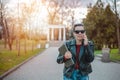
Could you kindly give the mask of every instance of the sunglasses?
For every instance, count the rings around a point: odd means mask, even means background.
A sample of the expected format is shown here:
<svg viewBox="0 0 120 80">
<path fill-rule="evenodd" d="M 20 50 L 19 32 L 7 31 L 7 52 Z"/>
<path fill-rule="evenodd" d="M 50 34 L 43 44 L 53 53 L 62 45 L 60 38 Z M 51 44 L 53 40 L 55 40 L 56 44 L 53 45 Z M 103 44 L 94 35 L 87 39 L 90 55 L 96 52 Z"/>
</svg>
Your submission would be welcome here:
<svg viewBox="0 0 120 80">
<path fill-rule="evenodd" d="M 86 31 L 84 30 L 75 30 L 74 32 L 77 34 L 82 33 L 82 34 Z"/>
</svg>

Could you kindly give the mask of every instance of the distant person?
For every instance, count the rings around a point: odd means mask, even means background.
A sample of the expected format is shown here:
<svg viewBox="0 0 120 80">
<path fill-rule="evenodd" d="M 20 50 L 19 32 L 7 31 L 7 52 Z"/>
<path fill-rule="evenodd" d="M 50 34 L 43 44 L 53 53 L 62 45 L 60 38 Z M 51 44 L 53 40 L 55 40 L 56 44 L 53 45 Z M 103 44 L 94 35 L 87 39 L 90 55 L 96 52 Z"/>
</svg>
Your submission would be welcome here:
<svg viewBox="0 0 120 80">
<path fill-rule="evenodd" d="M 94 60 L 94 45 L 92 41 L 88 41 L 88 39 L 85 32 L 84 26 L 81 24 L 75 24 L 73 28 L 73 31 L 74 39 L 68 40 L 70 41 L 65 42 L 66 48 L 67 46 L 68 51 L 66 51 L 64 55 L 60 55 L 63 53 L 59 53 L 58 57 L 57 58 L 57 63 L 61 64 L 62 63 L 66 63 L 68 59 L 69 61 L 71 58 L 74 62 L 75 63 L 70 66 L 67 66 L 66 68 L 66 64 L 64 65 L 63 76 L 63 80 L 89 80 L 89 78 L 88 74 L 92 72 L 91 62 Z"/>
</svg>

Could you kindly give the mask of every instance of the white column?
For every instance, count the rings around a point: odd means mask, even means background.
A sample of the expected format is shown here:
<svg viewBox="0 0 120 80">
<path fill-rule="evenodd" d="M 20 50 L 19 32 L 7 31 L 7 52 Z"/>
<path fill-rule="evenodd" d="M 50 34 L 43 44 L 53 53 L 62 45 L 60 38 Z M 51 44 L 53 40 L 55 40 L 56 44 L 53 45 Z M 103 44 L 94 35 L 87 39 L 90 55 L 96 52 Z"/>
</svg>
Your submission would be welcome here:
<svg viewBox="0 0 120 80">
<path fill-rule="evenodd" d="M 59 41 L 61 41 L 61 28 L 59 28 Z"/>
<path fill-rule="evenodd" d="M 54 40 L 54 28 L 51 28 L 51 40 Z"/>
<path fill-rule="evenodd" d="M 49 29 L 48 27 L 47 39 L 48 43 L 50 40 L 50 36 Z"/>
<path fill-rule="evenodd" d="M 63 28 L 63 41 L 66 41 L 66 30 L 67 29 Z"/>
</svg>

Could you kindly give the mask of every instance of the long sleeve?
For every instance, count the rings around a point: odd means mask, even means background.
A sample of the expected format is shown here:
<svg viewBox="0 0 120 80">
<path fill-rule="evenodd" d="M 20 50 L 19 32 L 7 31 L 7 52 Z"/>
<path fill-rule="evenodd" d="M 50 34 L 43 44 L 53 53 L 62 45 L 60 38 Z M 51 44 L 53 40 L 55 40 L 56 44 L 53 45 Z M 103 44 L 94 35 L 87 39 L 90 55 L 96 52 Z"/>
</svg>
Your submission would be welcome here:
<svg viewBox="0 0 120 80">
<path fill-rule="evenodd" d="M 85 58 L 87 63 L 89 63 L 93 61 L 94 59 L 94 46 L 93 42 L 89 41 L 89 44 L 86 46 L 85 47 L 86 58 Z"/>
<path fill-rule="evenodd" d="M 57 58 L 57 63 L 60 64 L 64 62 L 64 56 L 59 53 L 58 57 Z"/>
</svg>

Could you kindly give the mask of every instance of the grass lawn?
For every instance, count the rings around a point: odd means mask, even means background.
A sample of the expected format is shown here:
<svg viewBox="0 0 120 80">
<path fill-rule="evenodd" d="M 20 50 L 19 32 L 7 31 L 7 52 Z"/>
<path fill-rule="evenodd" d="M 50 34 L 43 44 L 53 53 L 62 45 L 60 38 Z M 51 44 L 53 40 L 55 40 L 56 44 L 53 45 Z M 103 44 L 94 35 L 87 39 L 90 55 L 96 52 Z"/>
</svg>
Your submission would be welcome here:
<svg viewBox="0 0 120 80">
<path fill-rule="evenodd" d="M 24 50 L 21 50 L 21 52 L 20 56 L 17 56 L 17 51 L 13 50 L 14 51 L 4 50 L 0 51 L 0 75 L 7 71 L 8 70 L 19 64 L 25 60 L 33 56 L 34 55 L 39 53 L 40 52 L 44 50 L 45 49 L 36 49 L 33 51 L 30 50 L 28 51 L 27 52 L 25 55 Z"/>
<path fill-rule="evenodd" d="M 4 47 L 4 43 L 1 39 L 0 41 L 0 75 L 12 68 L 17 65 L 29 58 L 35 55 L 44 50 L 45 45 L 46 41 L 41 41 L 37 42 L 29 40 L 26 41 L 27 42 L 26 44 L 27 46 L 26 47 L 27 53 L 25 53 L 24 48 L 24 43 L 25 41 L 23 40 L 21 40 L 21 45 L 20 45 L 21 47 L 20 52 L 20 56 L 18 56 L 18 51 L 16 49 L 16 42 L 14 41 L 13 45 L 13 49 L 11 52 L 8 47 L 8 45 L 6 49 Z M 37 44 L 41 44 L 41 48 L 39 49 L 36 48 Z M 34 44 L 34 48 L 32 50 L 32 44 Z"/>
<path fill-rule="evenodd" d="M 112 49 L 110 55 L 110 59 L 113 61 L 120 61 L 120 54 L 118 54 L 118 49 Z"/>
<path fill-rule="evenodd" d="M 103 52 L 100 50 L 95 50 L 95 56 L 97 54 L 101 54 Z"/>
<path fill-rule="evenodd" d="M 110 60 L 113 61 L 120 61 L 120 54 L 118 54 L 118 49 L 111 49 L 110 54 Z M 95 56 L 97 54 L 101 54 L 103 52 L 100 50 L 95 50 Z"/>
</svg>

